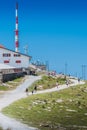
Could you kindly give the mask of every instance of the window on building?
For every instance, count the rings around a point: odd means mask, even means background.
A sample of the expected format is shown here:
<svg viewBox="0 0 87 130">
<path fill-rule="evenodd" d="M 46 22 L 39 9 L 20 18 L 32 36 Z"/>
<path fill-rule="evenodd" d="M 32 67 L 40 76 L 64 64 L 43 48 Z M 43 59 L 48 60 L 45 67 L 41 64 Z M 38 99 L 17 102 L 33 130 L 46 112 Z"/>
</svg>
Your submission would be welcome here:
<svg viewBox="0 0 87 130">
<path fill-rule="evenodd" d="M 14 57 L 20 57 L 20 54 L 14 54 Z"/>
<path fill-rule="evenodd" d="M 16 60 L 16 63 L 21 63 L 21 61 L 20 60 Z"/>
<path fill-rule="evenodd" d="M 10 57 L 12 55 L 9 53 L 3 53 L 3 57 Z"/>
<path fill-rule="evenodd" d="M 4 63 L 9 63 L 9 60 L 5 60 Z"/>
</svg>

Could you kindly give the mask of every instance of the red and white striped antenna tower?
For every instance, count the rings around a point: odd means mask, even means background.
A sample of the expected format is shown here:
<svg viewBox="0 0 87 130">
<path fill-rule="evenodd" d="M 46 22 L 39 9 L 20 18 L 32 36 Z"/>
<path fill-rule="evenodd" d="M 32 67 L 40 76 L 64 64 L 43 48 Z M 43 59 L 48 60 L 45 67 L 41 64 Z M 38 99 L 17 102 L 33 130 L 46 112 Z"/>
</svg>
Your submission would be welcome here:
<svg viewBox="0 0 87 130">
<path fill-rule="evenodd" d="M 16 20 L 15 33 L 15 51 L 18 52 L 19 50 L 18 49 L 19 45 L 19 41 L 18 36 L 19 36 L 18 25 L 18 3 L 16 3 Z"/>
</svg>

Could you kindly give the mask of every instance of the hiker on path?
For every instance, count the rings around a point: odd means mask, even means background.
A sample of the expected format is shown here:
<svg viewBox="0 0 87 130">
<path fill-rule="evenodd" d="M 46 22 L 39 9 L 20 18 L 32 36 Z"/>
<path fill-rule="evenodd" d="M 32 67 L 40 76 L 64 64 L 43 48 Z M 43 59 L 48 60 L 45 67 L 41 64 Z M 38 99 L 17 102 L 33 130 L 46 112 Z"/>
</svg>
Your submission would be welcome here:
<svg viewBox="0 0 87 130">
<path fill-rule="evenodd" d="M 66 84 L 68 88 L 68 83 L 69 85 L 68 81 L 69 80 L 66 80 Z"/>
<path fill-rule="evenodd" d="M 36 93 L 37 89 L 37 85 L 35 85 L 34 90 Z"/>
<path fill-rule="evenodd" d="M 78 78 L 78 82 L 80 82 L 80 78 Z"/>
<path fill-rule="evenodd" d="M 32 96 L 33 94 L 33 89 L 32 91 Z"/>
<path fill-rule="evenodd" d="M 56 84 L 57 89 L 59 85 L 57 81 Z"/>
<path fill-rule="evenodd" d="M 28 88 L 25 89 L 27 90 L 25 90 L 28 97 Z"/>
</svg>

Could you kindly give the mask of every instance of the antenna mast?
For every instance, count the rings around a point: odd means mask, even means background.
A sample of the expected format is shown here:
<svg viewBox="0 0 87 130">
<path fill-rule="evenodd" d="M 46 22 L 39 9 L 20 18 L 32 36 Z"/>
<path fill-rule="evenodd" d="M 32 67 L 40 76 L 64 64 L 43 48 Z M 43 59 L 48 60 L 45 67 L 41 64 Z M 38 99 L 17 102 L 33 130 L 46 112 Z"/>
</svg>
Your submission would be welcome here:
<svg viewBox="0 0 87 130">
<path fill-rule="evenodd" d="M 15 51 L 18 52 L 19 43 L 18 36 L 18 31 L 19 33 L 18 28 L 18 3 L 16 3 L 16 21 L 15 34 L 15 48 L 16 46 Z"/>
</svg>

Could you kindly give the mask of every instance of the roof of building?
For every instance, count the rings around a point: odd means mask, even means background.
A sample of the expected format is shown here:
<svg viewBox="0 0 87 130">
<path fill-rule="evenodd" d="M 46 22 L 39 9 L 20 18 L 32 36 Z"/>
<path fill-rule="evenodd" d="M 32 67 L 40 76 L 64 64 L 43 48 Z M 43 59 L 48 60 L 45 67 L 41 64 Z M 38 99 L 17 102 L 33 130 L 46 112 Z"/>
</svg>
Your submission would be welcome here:
<svg viewBox="0 0 87 130">
<path fill-rule="evenodd" d="M 1 63 L 0 64 L 0 69 L 14 69 L 15 67 L 8 65 Z"/>
<path fill-rule="evenodd" d="M 1 44 L 0 43 L 0 48 L 4 48 L 5 47 Z"/>
<path fill-rule="evenodd" d="M 25 56 L 29 57 L 31 60 L 32 56 L 29 56 L 29 55 L 18 52 L 14 51 L 15 50 L 11 50 L 7 48 L 6 48 L 2 45 L 0 43 L 0 48 L 10 51 L 15 52 L 13 53 L 18 53 Z"/>
</svg>

